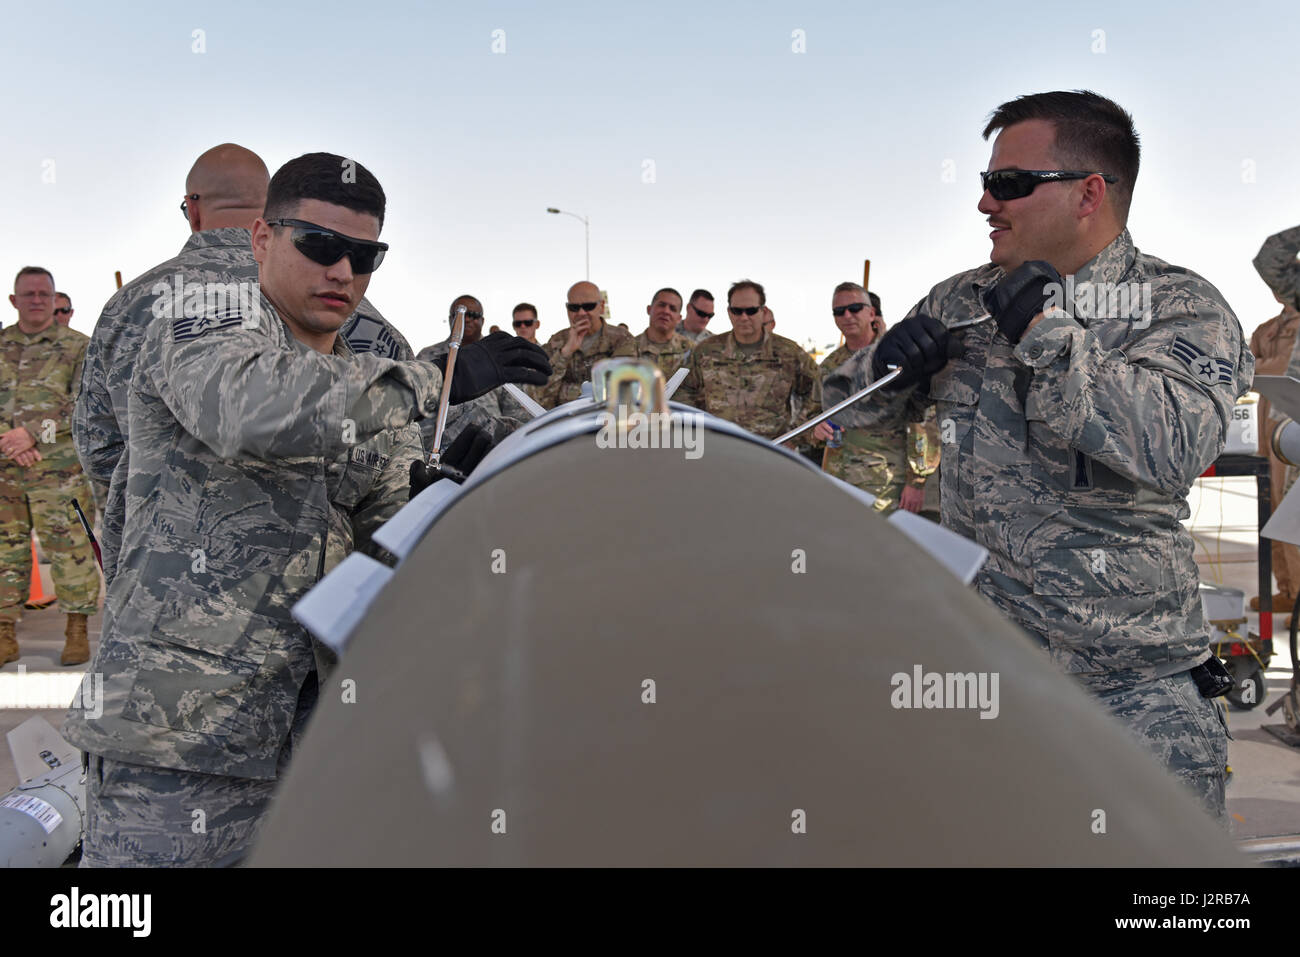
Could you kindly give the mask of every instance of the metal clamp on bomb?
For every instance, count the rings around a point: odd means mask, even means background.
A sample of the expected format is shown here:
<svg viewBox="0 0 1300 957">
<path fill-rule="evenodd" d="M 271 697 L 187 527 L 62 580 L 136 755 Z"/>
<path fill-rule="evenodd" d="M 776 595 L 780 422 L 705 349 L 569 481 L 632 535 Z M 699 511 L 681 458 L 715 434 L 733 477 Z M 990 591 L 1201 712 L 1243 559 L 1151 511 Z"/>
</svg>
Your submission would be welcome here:
<svg viewBox="0 0 1300 957">
<path fill-rule="evenodd" d="M 629 412 L 647 414 L 652 413 L 669 414 L 663 372 L 649 360 L 621 357 L 598 361 L 592 368 L 592 401 L 606 404 L 607 411 L 612 415 L 620 428 L 626 428 Z"/>
</svg>

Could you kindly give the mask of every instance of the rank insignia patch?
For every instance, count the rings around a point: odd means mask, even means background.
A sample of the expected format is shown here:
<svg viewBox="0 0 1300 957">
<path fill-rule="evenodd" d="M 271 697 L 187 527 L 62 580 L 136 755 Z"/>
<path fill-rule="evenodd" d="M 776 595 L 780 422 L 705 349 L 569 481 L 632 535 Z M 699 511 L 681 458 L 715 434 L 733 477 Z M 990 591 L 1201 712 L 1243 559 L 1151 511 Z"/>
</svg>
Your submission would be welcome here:
<svg viewBox="0 0 1300 957">
<path fill-rule="evenodd" d="M 175 342 L 182 342 L 192 340 L 209 331 L 242 325 L 244 320 L 241 312 L 237 310 L 233 312 L 180 319 L 173 321 L 173 334 Z"/>
<path fill-rule="evenodd" d="M 1206 385 L 1227 384 L 1233 382 L 1234 364 L 1227 359 L 1209 356 L 1191 343 L 1179 337 L 1175 337 L 1169 353 L 1185 364 L 1193 376 Z"/>
</svg>

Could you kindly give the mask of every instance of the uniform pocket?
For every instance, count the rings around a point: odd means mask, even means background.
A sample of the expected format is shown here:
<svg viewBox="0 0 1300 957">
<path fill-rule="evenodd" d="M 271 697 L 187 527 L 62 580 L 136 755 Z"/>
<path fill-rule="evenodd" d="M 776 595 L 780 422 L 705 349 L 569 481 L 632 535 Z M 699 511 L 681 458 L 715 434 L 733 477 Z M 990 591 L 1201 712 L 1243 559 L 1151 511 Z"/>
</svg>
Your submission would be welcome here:
<svg viewBox="0 0 1300 957">
<path fill-rule="evenodd" d="M 1052 499 L 1069 504 L 1100 506 L 1130 506 L 1134 504 L 1136 492 L 1135 485 L 1106 466 L 1069 445 L 1048 428 L 1048 424 L 1059 412 L 1049 408 L 1050 401 L 1043 390 L 1031 387 L 1026 397 L 1025 412 L 1028 443 L 1027 453 L 1036 478 L 1046 486 Z"/>
<path fill-rule="evenodd" d="M 1138 667 L 1159 663 L 1150 659 L 1150 630 L 1154 627 L 1157 612 L 1168 612 L 1172 591 L 1172 566 L 1161 546 L 1148 543 L 1047 548 L 1035 554 L 1033 561 L 1033 593 L 1043 606 L 1046 629 L 1053 640 L 1069 645 L 1085 646 L 1118 666 Z"/>
<path fill-rule="evenodd" d="M 275 621 L 236 607 L 229 601 L 209 594 L 173 589 L 165 594 L 148 637 L 142 641 L 137 673 L 122 715 L 127 719 L 179 731 L 225 736 L 255 733 L 251 716 L 253 702 L 252 687 L 278 631 Z"/>
</svg>

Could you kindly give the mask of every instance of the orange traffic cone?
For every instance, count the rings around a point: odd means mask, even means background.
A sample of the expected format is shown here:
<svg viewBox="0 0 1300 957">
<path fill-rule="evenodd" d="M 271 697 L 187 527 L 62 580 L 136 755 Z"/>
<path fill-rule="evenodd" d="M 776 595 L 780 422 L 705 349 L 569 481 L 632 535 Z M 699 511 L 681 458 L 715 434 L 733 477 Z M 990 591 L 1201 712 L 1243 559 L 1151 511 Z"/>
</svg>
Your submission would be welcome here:
<svg viewBox="0 0 1300 957">
<path fill-rule="evenodd" d="M 56 596 L 52 595 L 46 596 L 42 586 L 39 563 L 36 550 L 35 541 L 32 540 L 32 561 L 31 582 L 29 598 L 25 604 L 26 608 L 36 610 L 45 608 L 54 603 Z"/>
</svg>

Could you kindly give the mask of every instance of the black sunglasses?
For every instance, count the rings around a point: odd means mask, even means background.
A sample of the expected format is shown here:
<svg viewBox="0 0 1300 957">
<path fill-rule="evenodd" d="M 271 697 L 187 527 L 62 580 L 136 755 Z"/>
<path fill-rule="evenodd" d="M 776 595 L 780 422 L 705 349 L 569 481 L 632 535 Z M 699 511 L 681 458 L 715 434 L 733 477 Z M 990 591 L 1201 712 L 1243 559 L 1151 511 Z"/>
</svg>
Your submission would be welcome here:
<svg viewBox="0 0 1300 957">
<path fill-rule="evenodd" d="M 837 318 L 842 317 L 846 311 L 850 312 L 856 315 L 864 309 L 868 307 L 868 303 L 854 303 L 843 306 L 832 308 L 833 316 Z"/>
<path fill-rule="evenodd" d="M 752 317 L 762 310 L 762 307 L 749 307 L 745 308 L 735 307 L 728 307 L 729 312 L 733 315 L 746 315 Z"/>
<path fill-rule="evenodd" d="M 70 314 L 73 310 L 70 308 L 65 308 L 61 307 L 54 310 L 54 315 L 59 315 Z"/>
<path fill-rule="evenodd" d="M 201 198 L 199 194 L 190 194 L 180 205 L 180 209 L 188 221 L 188 208 L 187 201 L 196 201 Z"/>
<path fill-rule="evenodd" d="M 529 320 L 514 320 L 512 324 L 514 328 L 526 327 L 530 327 L 538 323 L 538 319 L 531 319 Z"/>
<path fill-rule="evenodd" d="M 695 311 L 697 315 L 706 320 L 712 319 L 715 313 L 711 312 L 705 312 L 693 305 L 690 307 Z"/>
<path fill-rule="evenodd" d="M 600 302 L 586 302 L 582 303 L 566 303 L 567 310 L 571 313 L 576 313 L 580 309 L 587 312 L 594 312 L 598 307 Z"/>
<path fill-rule="evenodd" d="M 362 275 L 372 273 L 380 265 L 388 248 L 388 244 L 380 242 L 354 238 L 311 223 L 294 219 L 267 220 L 267 225 L 289 227 L 293 229 L 291 241 L 297 250 L 310 260 L 321 265 L 332 266 L 346 256 L 350 260 L 354 274 Z"/>
<path fill-rule="evenodd" d="M 980 173 L 983 187 L 995 200 L 1004 201 L 1021 198 L 1031 194 L 1041 183 L 1083 179 L 1095 175 L 1101 176 L 1106 183 L 1113 184 L 1118 182 L 1118 178 L 1112 175 L 1086 171 L 1060 170 L 1035 170 L 1004 169 Z"/>
<path fill-rule="evenodd" d="M 484 316 L 483 312 L 477 311 L 467 310 L 465 314 L 466 320 L 481 320 Z M 455 320 L 455 313 L 453 312 L 449 318 L 453 321 Z"/>
</svg>

